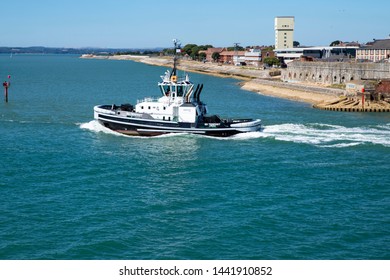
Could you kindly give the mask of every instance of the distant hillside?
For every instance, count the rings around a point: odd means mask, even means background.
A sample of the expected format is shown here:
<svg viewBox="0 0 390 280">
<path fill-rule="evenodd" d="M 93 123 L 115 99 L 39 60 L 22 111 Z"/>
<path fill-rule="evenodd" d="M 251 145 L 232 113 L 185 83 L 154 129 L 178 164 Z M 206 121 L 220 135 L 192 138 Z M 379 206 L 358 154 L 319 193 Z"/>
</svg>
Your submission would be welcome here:
<svg viewBox="0 0 390 280">
<path fill-rule="evenodd" d="M 21 53 L 54 54 L 87 54 L 85 53 L 92 54 L 105 54 L 126 53 L 130 53 L 139 54 L 160 52 L 164 48 L 142 49 L 133 49 L 135 48 L 130 49 L 116 48 L 118 49 L 112 48 L 55 48 L 39 46 L 33 46 L 31 47 L 0 47 L 0 53 L 15 53 L 13 54 Z"/>
</svg>

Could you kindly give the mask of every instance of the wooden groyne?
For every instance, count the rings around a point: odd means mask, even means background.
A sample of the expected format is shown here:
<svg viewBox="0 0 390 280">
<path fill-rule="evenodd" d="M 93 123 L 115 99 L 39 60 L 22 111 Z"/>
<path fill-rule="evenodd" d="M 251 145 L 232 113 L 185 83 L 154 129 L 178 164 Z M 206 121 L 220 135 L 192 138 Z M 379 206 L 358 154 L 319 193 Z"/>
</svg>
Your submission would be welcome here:
<svg viewBox="0 0 390 280">
<path fill-rule="evenodd" d="M 336 100 L 329 102 L 316 104 L 312 107 L 319 109 L 331 111 L 356 112 L 390 112 L 390 103 L 383 101 L 374 101 L 362 102 L 362 100 L 351 99 L 343 97 Z"/>
</svg>

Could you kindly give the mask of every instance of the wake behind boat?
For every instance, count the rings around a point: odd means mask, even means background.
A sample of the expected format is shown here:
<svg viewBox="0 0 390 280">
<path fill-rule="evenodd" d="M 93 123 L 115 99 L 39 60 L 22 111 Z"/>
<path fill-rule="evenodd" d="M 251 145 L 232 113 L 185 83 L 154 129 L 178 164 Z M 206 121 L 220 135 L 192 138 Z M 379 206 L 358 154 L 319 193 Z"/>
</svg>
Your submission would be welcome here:
<svg viewBox="0 0 390 280">
<path fill-rule="evenodd" d="M 223 119 L 216 115 L 208 115 L 207 106 L 200 100 L 200 96 L 203 89 L 203 84 L 196 85 L 191 82 L 188 73 L 183 77 L 178 78 L 176 69 L 177 59 L 175 54 L 174 61 L 174 65 L 171 71 L 167 70 L 165 75 L 161 76 L 162 81 L 157 84 L 161 93 L 161 97 L 153 98 L 148 97 L 142 100 L 138 100 L 135 106 L 131 104 L 123 104 L 118 106 L 114 104 L 108 105 L 99 105 L 94 107 L 94 117 L 99 123 L 108 128 L 117 132 L 128 135 L 145 136 L 155 136 L 168 133 L 189 133 L 221 137 L 225 137 L 245 132 L 257 131 L 261 130 L 261 120 L 257 119 Z M 179 48 L 178 42 L 174 39 L 175 49 Z"/>
</svg>

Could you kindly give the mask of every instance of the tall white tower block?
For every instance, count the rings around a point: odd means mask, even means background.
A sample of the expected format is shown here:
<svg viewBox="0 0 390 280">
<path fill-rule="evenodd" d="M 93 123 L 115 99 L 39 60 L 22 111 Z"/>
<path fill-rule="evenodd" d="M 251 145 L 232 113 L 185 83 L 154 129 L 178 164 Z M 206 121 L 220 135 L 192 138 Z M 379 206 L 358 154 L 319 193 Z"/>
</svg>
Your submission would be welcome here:
<svg viewBox="0 0 390 280">
<path fill-rule="evenodd" d="M 293 16 L 277 16 L 279 17 L 275 17 L 275 49 L 280 49 L 293 48 L 293 41 L 294 25 L 295 17 Z"/>
</svg>

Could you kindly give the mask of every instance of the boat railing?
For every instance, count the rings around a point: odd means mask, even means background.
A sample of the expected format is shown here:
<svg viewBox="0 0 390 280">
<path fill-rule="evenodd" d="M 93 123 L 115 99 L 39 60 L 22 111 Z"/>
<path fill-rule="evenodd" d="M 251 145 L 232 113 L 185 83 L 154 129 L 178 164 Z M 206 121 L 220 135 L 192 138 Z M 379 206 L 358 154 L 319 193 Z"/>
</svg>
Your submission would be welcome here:
<svg viewBox="0 0 390 280">
<path fill-rule="evenodd" d="M 167 98 L 164 102 L 168 104 L 172 104 L 172 103 L 180 105 L 181 104 L 184 102 L 183 99 L 183 97 L 176 97 L 172 96 L 171 98 Z M 137 100 L 137 104 L 139 104 L 145 102 L 160 102 L 160 98 L 162 97 L 148 97 L 146 98 Z"/>
<path fill-rule="evenodd" d="M 139 99 L 138 98 L 137 103 L 148 102 L 158 102 L 159 100 L 159 98 L 157 97 L 147 97 L 143 99 Z"/>
</svg>

